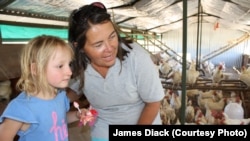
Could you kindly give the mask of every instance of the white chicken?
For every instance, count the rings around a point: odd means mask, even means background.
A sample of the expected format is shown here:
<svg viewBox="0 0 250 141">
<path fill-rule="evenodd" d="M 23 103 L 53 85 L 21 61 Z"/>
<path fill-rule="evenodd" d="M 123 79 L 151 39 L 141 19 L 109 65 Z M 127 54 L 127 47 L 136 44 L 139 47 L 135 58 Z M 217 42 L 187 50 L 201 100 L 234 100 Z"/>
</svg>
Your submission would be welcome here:
<svg viewBox="0 0 250 141">
<path fill-rule="evenodd" d="M 188 123 L 193 123 L 194 121 L 195 113 L 195 109 L 194 108 L 191 100 L 188 100 L 187 106 L 185 110 L 185 121 Z"/>
<path fill-rule="evenodd" d="M 186 95 L 187 99 L 192 100 L 192 105 L 194 106 L 198 106 L 197 101 L 197 97 L 199 94 L 200 90 L 196 89 L 188 89 L 190 90 L 186 90 Z"/>
<path fill-rule="evenodd" d="M 164 51 L 160 51 L 159 53 L 161 60 L 166 61 L 168 61 L 171 57 Z"/>
<path fill-rule="evenodd" d="M 222 90 L 210 90 L 202 93 L 202 98 L 211 98 L 215 101 L 213 102 L 217 102 L 220 101 L 223 97 L 223 95 Z"/>
<path fill-rule="evenodd" d="M 204 91 L 199 91 L 200 95 L 201 93 L 201 98 L 215 98 L 218 94 L 218 97 L 222 97 L 222 92 L 217 90 L 209 90 L 207 91 L 206 91 L 202 92 Z"/>
<path fill-rule="evenodd" d="M 197 103 L 199 107 L 203 110 L 205 110 L 206 109 L 205 104 L 209 102 L 214 102 L 215 101 L 214 98 L 202 98 L 202 96 L 200 93 L 197 98 Z"/>
<path fill-rule="evenodd" d="M 169 103 L 173 92 L 173 91 L 169 89 L 166 89 L 165 92 L 165 98 L 166 98 Z"/>
<path fill-rule="evenodd" d="M 207 107 L 206 106 L 205 117 L 207 121 L 207 124 L 211 125 L 215 124 L 215 119 L 213 115 L 212 116 L 212 111 Z"/>
<path fill-rule="evenodd" d="M 227 103 L 225 104 L 228 104 L 232 102 L 240 102 L 239 99 L 240 101 L 240 97 L 235 93 L 237 92 L 231 91 L 230 93 L 230 97 L 227 98 Z"/>
<path fill-rule="evenodd" d="M 250 71 L 247 70 L 246 67 L 243 66 L 241 72 L 240 76 L 239 74 L 239 79 L 245 83 L 249 88 L 250 84 Z"/>
<path fill-rule="evenodd" d="M 160 71 L 163 76 L 163 77 L 167 77 L 168 75 L 172 70 L 172 69 L 168 62 L 164 61 L 161 61 L 159 68 Z"/>
<path fill-rule="evenodd" d="M 189 98 L 193 98 L 199 95 L 200 91 L 201 90 L 195 89 L 188 89 L 187 91 L 186 89 L 186 94 L 188 97 Z"/>
<path fill-rule="evenodd" d="M 160 109 L 160 115 L 162 120 L 162 124 L 166 125 L 170 125 L 171 124 L 171 120 L 172 122 L 176 117 L 175 111 L 170 105 L 168 101 L 168 96 L 165 96 L 165 97 L 162 101 Z"/>
<path fill-rule="evenodd" d="M 221 121 L 222 124 L 227 125 L 249 125 L 250 123 L 250 118 L 238 119 L 233 119 L 229 118 L 227 114 L 223 112 L 222 115 L 223 115 Z"/>
<path fill-rule="evenodd" d="M 212 79 L 213 85 L 211 86 L 218 86 L 218 83 L 225 78 L 224 77 L 224 76 L 222 71 L 223 67 L 222 65 L 218 65 L 213 73 Z"/>
<path fill-rule="evenodd" d="M 205 115 L 207 122 L 208 125 L 220 125 L 221 123 L 221 118 L 220 120 L 221 116 L 220 116 L 222 112 L 222 111 L 211 110 L 208 108 L 206 108 L 206 112 Z"/>
<path fill-rule="evenodd" d="M 182 79 L 182 75 L 180 71 L 178 70 L 173 70 L 172 74 L 170 74 L 172 75 L 168 77 L 172 78 L 173 88 L 175 86 L 179 87 L 181 83 Z"/>
<path fill-rule="evenodd" d="M 187 77 L 186 75 L 186 83 L 190 85 L 191 86 L 193 86 L 196 82 L 199 76 L 199 71 L 196 70 L 195 62 L 193 61 L 192 61 L 189 67 L 189 68 L 186 73 Z"/>
<path fill-rule="evenodd" d="M 214 69 L 214 64 L 210 61 L 206 61 L 202 63 L 202 67 L 206 74 L 211 75 L 213 71 L 215 68 Z"/>
<path fill-rule="evenodd" d="M 198 125 L 206 125 L 207 123 L 206 117 L 204 115 L 201 109 L 197 107 L 196 109 L 195 118 L 195 123 Z"/>
<path fill-rule="evenodd" d="M 223 111 L 224 108 L 226 103 L 226 98 L 222 98 L 221 100 L 217 102 L 211 101 L 206 101 L 206 102 L 205 105 L 206 103 L 205 108 L 207 106 L 210 110 Z"/>
<path fill-rule="evenodd" d="M 170 106 L 176 110 L 176 111 L 180 111 L 179 110 L 181 106 L 181 95 L 180 97 L 177 93 L 173 92 L 170 100 Z"/>
</svg>

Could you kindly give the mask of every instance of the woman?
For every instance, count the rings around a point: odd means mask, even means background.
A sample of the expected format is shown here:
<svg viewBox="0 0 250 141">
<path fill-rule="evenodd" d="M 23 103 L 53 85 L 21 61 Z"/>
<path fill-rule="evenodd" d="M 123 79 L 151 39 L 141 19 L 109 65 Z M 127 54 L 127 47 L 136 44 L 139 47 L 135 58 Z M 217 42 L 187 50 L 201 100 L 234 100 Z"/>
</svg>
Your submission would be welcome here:
<svg viewBox="0 0 250 141">
<path fill-rule="evenodd" d="M 129 44 L 122 40 L 118 32 L 115 28 L 105 7 L 102 3 L 96 2 L 89 5 L 85 5 L 78 9 L 73 11 L 70 17 L 69 26 L 69 42 L 73 46 L 75 53 L 75 59 L 73 63 L 73 77 L 75 81 L 71 84 L 70 88 L 78 94 L 84 93 L 90 104 L 94 108 L 98 111 L 98 116 L 94 126 L 91 127 L 91 134 L 92 140 L 108 141 L 108 128 L 110 124 L 161 124 L 161 121 L 159 113 L 160 103 L 164 96 L 164 91 L 157 72 L 149 54 L 141 47 L 135 43 Z M 73 91 L 69 91 L 68 95 L 72 98 Z"/>
</svg>

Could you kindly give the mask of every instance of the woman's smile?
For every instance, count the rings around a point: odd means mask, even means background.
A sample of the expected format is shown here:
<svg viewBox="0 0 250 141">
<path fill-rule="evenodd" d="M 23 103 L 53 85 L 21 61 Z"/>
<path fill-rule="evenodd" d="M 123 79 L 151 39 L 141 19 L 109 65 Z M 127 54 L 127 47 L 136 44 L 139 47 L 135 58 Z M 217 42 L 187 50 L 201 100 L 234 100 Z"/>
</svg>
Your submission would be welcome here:
<svg viewBox="0 0 250 141">
<path fill-rule="evenodd" d="M 116 57 L 114 55 L 110 54 L 111 55 L 105 56 L 104 55 L 103 60 L 108 62 L 113 61 Z"/>
</svg>

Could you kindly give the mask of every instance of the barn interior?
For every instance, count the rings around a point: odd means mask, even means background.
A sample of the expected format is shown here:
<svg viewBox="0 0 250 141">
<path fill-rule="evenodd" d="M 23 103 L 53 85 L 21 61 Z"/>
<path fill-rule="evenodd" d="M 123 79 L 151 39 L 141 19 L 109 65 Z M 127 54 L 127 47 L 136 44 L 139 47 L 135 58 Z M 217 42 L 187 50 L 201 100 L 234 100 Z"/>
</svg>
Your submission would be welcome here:
<svg viewBox="0 0 250 141">
<path fill-rule="evenodd" d="M 181 0 L 97 0 L 104 4 L 107 8 L 112 17 L 112 21 L 117 25 L 122 37 L 132 40 L 138 43 L 150 53 L 154 62 L 159 70 L 159 77 L 161 77 L 162 84 L 166 92 L 166 100 L 163 104 L 162 111 L 162 116 L 163 124 L 219 124 L 206 121 L 202 121 L 202 117 L 199 117 L 196 109 L 192 119 L 187 119 L 185 112 L 190 107 L 201 107 L 200 103 L 202 94 L 206 93 L 215 94 L 221 93 L 224 95 L 218 100 L 216 108 L 224 110 L 228 103 L 235 102 L 240 97 L 239 108 L 235 110 L 241 110 L 240 117 L 245 119 L 250 118 L 250 72 L 247 70 L 250 65 L 250 47 L 249 43 L 250 21 L 250 0 L 189 0 L 185 1 Z M 5 89 L 0 91 L 0 113 L 3 111 L 7 103 L 16 96 L 19 92 L 15 90 L 15 84 L 20 76 L 19 55 L 20 51 L 27 41 L 38 35 L 45 34 L 55 35 L 67 40 L 67 36 L 68 18 L 71 11 L 85 4 L 89 4 L 95 1 L 90 0 L 60 0 L 56 1 L 40 0 L 0 0 L 0 44 L 0 88 Z M 199 73 L 194 82 L 187 82 L 187 78 L 190 68 L 195 68 Z M 176 83 L 173 78 L 178 71 L 181 75 Z M 168 111 L 164 103 L 172 104 L 172 109 Z M 175 117 L 167 117 L 166 112 L 174 112 Z M 215 82 L 215 74 L 222 76 L 220 80 Z M 228 100 L 222 104 L 218 104 L 224 97 Z M 88 105 L 83 97 L 84 104 L 82 106 Z M 219 66 L 222 66 L 222 70 L 218 71 Z M 245 69 L 249 74 L 245 76 Z M 87 129 L 83 129 L 82 132 L 87 132 Z M 206 110 L 203 106 L 202 113 Z M 7 90 L 9 85 L 11 91 Z M 167 64 L 162 63 L 163 59 Z"/>
</svg>

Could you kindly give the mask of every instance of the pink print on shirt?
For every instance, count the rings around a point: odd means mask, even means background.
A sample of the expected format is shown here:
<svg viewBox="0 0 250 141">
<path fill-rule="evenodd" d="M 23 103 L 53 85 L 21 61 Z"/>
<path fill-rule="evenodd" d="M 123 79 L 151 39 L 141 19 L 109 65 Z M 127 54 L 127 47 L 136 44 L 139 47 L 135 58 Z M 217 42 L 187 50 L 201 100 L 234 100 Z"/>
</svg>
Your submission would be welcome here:
<svg viewBox="0 0 250 141">
<path fill-rule="evenodd" d="M 64 120 L 62 120 L 62 125 L 60 126 L 56 125 L 57 121 L 57 116 L 56 112 L 52 112 L 53 125 L 50 131 L 51 132 L 53 132 L 55 137 L 55 141 L 62 141 L 66 138 L 68 137 L 68 133 L 66 124 Z M 60 140 L 59 138 L 60 136 Z"/>
</svg>

